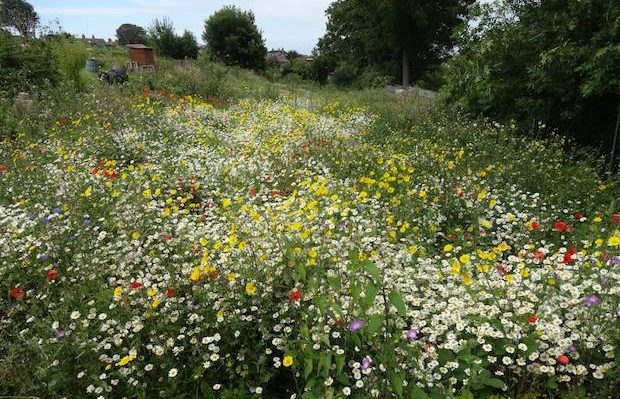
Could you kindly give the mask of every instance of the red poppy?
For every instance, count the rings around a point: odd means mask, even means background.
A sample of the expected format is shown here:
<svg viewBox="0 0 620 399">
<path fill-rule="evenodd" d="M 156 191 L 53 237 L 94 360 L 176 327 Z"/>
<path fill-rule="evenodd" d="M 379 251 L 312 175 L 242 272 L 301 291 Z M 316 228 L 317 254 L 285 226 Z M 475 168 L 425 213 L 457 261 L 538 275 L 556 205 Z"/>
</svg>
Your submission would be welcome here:
<svg viewBox="0 0 620 399">
<path fill-rule="evenodd" d="M 561 221 L 556 221 L 554 224 L 554 230 L 558 232 L 562 232 L 566 231 L 567 227 L 567 225 L 565 222 Z"/>
<path fill-rule="evenodd" d="M 537 322 L 538 318 L 536 315 L 530 315 L 528 318 L 528 323 L 533 324 L 535 324 Z"/>
<path fill-rule="evenodd" d="M 96 167 L 92 169 L 92 174 L 96 175 L 97 174 L 99 173 L 99 169 Z"/>
<path fill-rule="evenodd" d="M 106 170 L 108 169 L 104 170 L 104 174 L 108 179 L 112 180 L 116 178 L 117 176 L 117 172 L 114 170 Z"/>
<path fill-rule="evenodd" d="M 16 299 L 21 299 L 24 297 L 25 293 L 25 291 L 20 287 L 15 287 L 10 290 L 10 297 Z"/>
<path fill-rule="evenodd" d="M 539 230 L 540 226 L 540 223 L 537 221 L 533 221 L 532 220 L 531 225 L 532 230 Z"/>
<path fill-rule="evenodd" d="M 577 255 L 577 250 L 573 248 L 569 248 L 565 254 L 564 255 L 562 263 L 564 264 L 568 264 L 572 261 L 574 260 L 573 257 L 576 253 Z"/>
<path fill-rule="evenodd" d="M 503 277 L 507 275 L 508 273 L 508 272 L 504 266 L 502 265 L 497 268 L 498 275 L 499 274 Z"/>
<path fill-rule="evenodd" d="M 454 234 L 452 233 L 447 236 L 448 241 L 453 242 L 457 240 L 457 236 Z"/>
<path fill-rule="evenodd" d="M 613 223 L 620 223 L 620 214 L 614 214 L 613 213 L 612 218 Z"/>
<path fill-rule="evenodd" d="M 171 298 L 175 296 L 174 292 L 172 288 L 167 288 L 166 294 L 167 298 Z"/>
<path fill-rule="evenodd" d="M 143 90 L 143 92 L 145 95 L 149 95 L 151 92 L 151 90 L 147 87 L 146 86 Z"/>
<path fill-rule="evenodd" d="M 544 252 L 537 250 L 534 255 L 535 259 L 539 260 L 537 261 L 541 261 L 543 260 L 545 256 Z"/>
<path fill-rule="evenodd" d="M 130 283 L 130 287 L 133 289 L 138 289 L 144 285 L 142 283 L 138 281 L 135 281 Z"/>
<path fill-rule="evenodd" d="M 163 239 L 164 239 L 164 241 L 168 242 L 174 239 L 173 238 L 171 235 L 165 235 Z"/>
<path fill-rule="evenodd" d="M 249 190 L 249 194 L 252 198 L 253 197 L 257 195 L 257 189 L 255 187 L 251 187 Z"/>
<path fill-rule="evenodd" d="M 563 365 L 567 365 L 569 362 L 569 357 L 565 355 L 560 355 L 556 357 L 556 361 L 557 360 L 559 364 Z"/>
<path fill-rule="evenodd" d="M 57 121 L 57 124 L 60 126 L 65 126 L 69 123 L 68 122 L 67 118 L 63 118 L 65 117 L 61 118 Z"/>
<path fill-rule="evenodd" d="M 299 301 L 302 297 L 303 293 L 299 290 L 295 289 L 288 294 L 288 299 L 291 301 Z"/>
<path fill-rule="evenodd" d="M 57 279 L 59 274 L 58 270 L 55 268 L 53 268 L 49 270 L 47 274 L 47 279 L 50 281 Z"/>
<path fill-rule="evenodd" d="M 586 216 L 582 213 L 576 213 L 575 216 L 576 219 L 579 220 L 585 217 Z"/>
<path fill-rule="evenodd" d="M 4 172 L 8 170 L 9 169 L 7 165 L 1 164 L 0 165 L 0 172 Z"/>
</svg>

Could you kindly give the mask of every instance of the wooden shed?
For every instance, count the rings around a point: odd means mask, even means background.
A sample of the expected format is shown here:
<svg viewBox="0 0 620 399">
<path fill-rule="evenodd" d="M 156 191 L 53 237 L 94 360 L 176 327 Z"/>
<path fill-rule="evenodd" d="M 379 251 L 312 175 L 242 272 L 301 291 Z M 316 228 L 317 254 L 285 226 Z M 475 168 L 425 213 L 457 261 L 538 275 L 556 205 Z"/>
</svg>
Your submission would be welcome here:
<svg viewBox="0 0 620 399">
<path fill-rule="evenodd" d="M 154 68 L 155 63 L 153 49 L 149 47 L 142 44 L 129 44 L 125 47 L 127 47 L 129 51 L 130 65 L 129 65 L 131 69 L 147 69 Z"/>
</svg>

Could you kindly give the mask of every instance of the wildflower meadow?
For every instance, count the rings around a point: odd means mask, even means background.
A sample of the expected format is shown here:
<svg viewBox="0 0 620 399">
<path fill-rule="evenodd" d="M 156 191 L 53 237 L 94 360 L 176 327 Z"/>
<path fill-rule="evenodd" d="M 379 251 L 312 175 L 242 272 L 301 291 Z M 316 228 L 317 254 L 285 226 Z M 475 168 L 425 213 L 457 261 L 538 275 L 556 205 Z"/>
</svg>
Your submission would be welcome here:
<svg viewBox="0 0 620 399">
<path fill-rule="evenodd" d="M 152 89 L 104 88 L 90 93 L 48 99 L 35 122 L 0 147 L 0 394 L 46 398 L 435 398 L 611 398 L 619 391 L 617 374 L 620 261 L 620 214 L 616 181 L 599 173 L 596 161 L 569 149 L 572 144 L 558 137 L 540 140 L 515 134 L 513 127 L 430 112 L 407 125 L 390 123 L 402 112 L 397 102 L 391 118 L 377 105 L 324 97 L 323 101 L 302 101 L 285 93 L 272 99 L 251 97 L 231 100 L 172 94 Z"/>
</svg>

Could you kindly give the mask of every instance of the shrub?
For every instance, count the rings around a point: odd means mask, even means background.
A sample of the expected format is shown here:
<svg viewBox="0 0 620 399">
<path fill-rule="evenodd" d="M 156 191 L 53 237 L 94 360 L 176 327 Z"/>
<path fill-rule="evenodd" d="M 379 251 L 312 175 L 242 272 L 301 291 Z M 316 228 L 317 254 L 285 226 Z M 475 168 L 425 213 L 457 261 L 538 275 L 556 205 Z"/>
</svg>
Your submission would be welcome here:
<svg viewBox="0 0 620 399">
<path fill-rule="evenodd" d="M 57 83 L 59 79 L 59 74 L 54 62 L 51 47 L 45 40 L 25 40 L 12 36 L 5 32 L 0 31 L 0 97 L 14 97 L 19 91 L 34 91 L 44 86 Z"/>
<path fill-rule="evenodd" d="M 86 84 L 81 74 L 82 69 L 84 69 L 85 63 L 88 56 L 86 47 L 83 43 L 68 39 L 61 39 L 56 41 L 55 42 L 53 48 L 56 61 L 63 76 L 66 80 L 72 83 L 77 91 L 84 91 Z"/>
</svg>

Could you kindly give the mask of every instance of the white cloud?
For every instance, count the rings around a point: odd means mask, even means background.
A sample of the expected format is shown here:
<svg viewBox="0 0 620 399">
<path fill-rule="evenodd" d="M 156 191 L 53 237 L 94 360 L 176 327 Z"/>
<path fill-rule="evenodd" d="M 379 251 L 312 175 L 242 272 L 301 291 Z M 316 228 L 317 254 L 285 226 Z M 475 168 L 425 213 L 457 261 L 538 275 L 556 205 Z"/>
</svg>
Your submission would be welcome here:
<svg viewBox="0 0 620 399">
<path fill-rule="evenodd" d="M 90 17 L 95 16 L 127 16 L 143 14 L 152 14 L 158 11 L 148 7 L 113 7 L 83 6 L 81 7 L 41 7 L 36 10 L 41 15 L 54 17 L 71 16 L 86 16 Z"/>
</svg>

